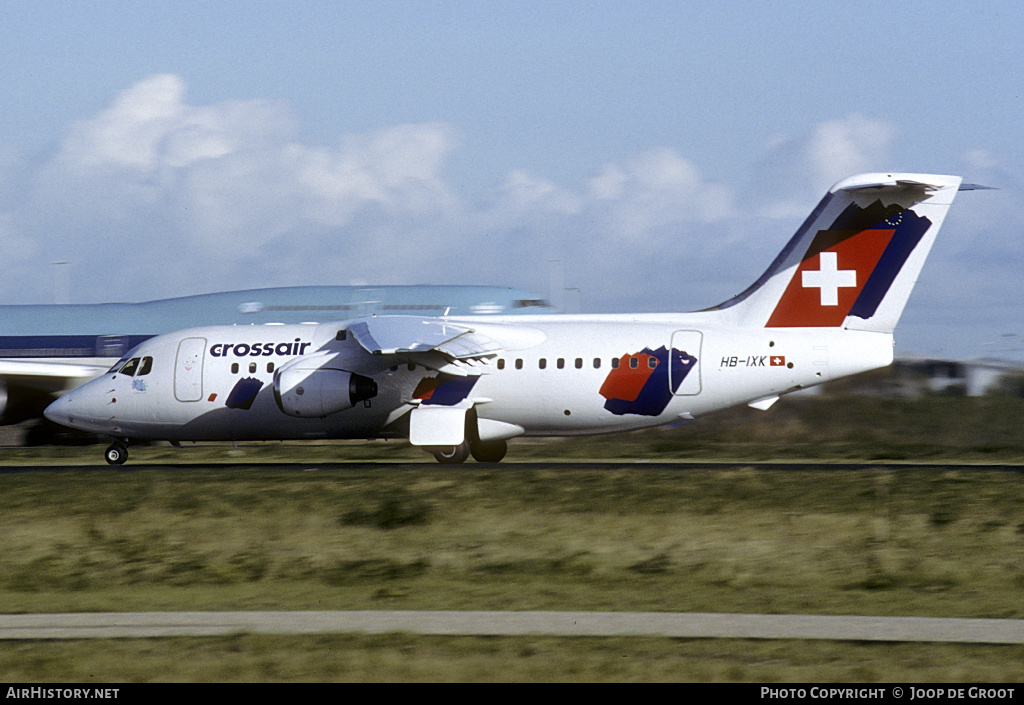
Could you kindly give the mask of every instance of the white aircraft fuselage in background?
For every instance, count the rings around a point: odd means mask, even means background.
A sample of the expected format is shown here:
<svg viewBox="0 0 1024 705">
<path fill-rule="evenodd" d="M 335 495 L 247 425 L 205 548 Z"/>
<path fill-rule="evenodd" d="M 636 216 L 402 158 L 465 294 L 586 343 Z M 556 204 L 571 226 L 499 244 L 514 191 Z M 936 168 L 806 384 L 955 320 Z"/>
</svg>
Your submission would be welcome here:
<svg viewBox="0 0 1024 705">
<path fill-rule="evenodd" d="M 316 325 L 202 327 L 161 336 L 137 346 L 109 373 L 65 395 L 45 412 L 53 421 L 115 437 L 107 453 L 108 462 L 123 463 L 131 439 L 226 440 L 405 437 L 445 462 L 460 462 L 471 454 L 479 460 L 500 460 L 508 439 L 521 435 L 567 435 L 604 433 L 656 426 L 742 403 L 766 410 L 780 395 L 892 363 L 894 328 L 961 180 L 956 177 L 910 174 L 869 174 L 841 181 L 827 195 L 761 278 L 740 296 L 706 311 L 672 314 L 452 317 L 374 316 Z"/>
</svg>

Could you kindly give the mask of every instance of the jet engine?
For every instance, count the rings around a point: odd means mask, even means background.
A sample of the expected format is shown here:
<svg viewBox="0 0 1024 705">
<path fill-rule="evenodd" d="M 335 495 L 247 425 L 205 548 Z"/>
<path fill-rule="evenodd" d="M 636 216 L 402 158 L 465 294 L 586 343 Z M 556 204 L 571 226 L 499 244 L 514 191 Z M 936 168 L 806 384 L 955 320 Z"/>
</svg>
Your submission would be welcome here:
<svg viewBox="0 0 1024 705">
<path fill-rule="evenodd" d="M 312 366 L 308 364 L 287 364 L 275 372 L 273 385 L 275 401 L 282 412 L 290 416 L 306 418 L 320 418 L 353 407 L 358 403 L 375 397 L 379 391 L 376 382 L 371 378 L 344 370 Z"/>
</svg>

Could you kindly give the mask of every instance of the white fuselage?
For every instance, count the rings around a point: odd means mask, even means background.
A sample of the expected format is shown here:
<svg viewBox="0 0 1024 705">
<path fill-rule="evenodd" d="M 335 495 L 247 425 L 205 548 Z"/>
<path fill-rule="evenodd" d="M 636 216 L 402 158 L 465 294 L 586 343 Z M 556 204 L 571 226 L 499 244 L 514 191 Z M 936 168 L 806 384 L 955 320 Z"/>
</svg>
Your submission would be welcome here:
<svg viewBox="0 0 1024 705">
<path fill-rule="evenodd" d="M 408 437 L 408 413 L 420 405 L 471 405 L 479 421 L 482 437 L 503 439 L 517 435 L 566 435 L 604 433 L 656 426 L 738 404 L 760 402 L 831 379 L 888 365 L 892 359 L 892 335 L 844 330 L 760 329 L 729 325 L 729 316 L 720 311 L 682 314 L 600 315 L 465 318 L 450 319 L 453 324 L 467 325 L 502 347 L 476 374 L 465 378 L 443 377 L 453 386 L 426 393 L 439 372 L 394 355 L 370 356 L 352 339 L 338 340 L 347 323 L 209 327 L 160 336 L 140 345 L 131 355 L 141 361 L 133 372 L 110 372 L 68 394 L 47 412 L 70 426 L 132 439 L 214 440 Z M 285 414 L 274 394 L 274 373 L 300 357 L 318 355 L 329 349 L 377 384 L 375 396 L 323 417 L 308 418 Z"/>
</svg>

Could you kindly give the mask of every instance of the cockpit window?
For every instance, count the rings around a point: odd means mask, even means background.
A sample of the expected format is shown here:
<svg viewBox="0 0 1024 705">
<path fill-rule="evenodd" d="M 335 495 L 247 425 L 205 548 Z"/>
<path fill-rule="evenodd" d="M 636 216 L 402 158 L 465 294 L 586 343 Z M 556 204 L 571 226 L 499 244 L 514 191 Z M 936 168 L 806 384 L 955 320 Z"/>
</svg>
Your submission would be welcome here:
<svg viewBox="0 0 1024 705">
<path fill-rule="evenodd" d="M 148 374 L 152 371 L 153 359 L 151 356 L 142 357 L 141 366 L 136 376 L 143 376 Z"/>
<path fill-rule="evenodd" d="M 140 360 L 141 359 L 136 357 L 129 360 L 122 366 L 119 372 L 127 376 L 133 376 L 137 370 Z"/>
</svg>

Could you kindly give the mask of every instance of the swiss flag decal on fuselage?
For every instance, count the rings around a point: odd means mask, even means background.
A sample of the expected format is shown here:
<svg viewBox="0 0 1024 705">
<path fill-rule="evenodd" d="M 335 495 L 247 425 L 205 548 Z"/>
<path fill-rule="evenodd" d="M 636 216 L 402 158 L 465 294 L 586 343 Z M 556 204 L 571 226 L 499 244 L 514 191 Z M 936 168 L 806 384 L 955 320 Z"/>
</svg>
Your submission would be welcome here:
<svg viewBox="0 0 1024 705">
<path fill-rule="evenodd" d="M 833 327 L 841 325 L 853 307 L 893 236 L 895 229 L 869 229 L 861 231 L 831 230 L 819 231 L 765 327 Z"/>
</svg>

